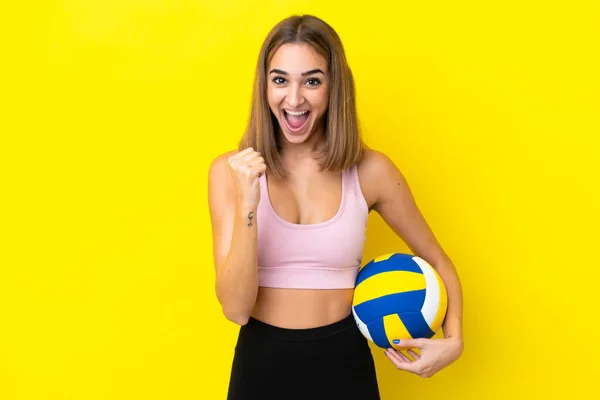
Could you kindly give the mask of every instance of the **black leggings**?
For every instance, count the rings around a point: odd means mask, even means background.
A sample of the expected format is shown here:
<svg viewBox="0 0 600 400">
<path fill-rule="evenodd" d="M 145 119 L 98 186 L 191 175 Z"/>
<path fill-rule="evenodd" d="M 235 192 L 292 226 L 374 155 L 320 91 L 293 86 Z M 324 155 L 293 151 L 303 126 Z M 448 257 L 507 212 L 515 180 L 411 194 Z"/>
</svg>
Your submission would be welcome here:
<svg viewBox="0 0 600 400">
<path fill-rule="evenodd" d="M 295 399 L 310 400 L 331 400 L 335 399 L 352 400 L 379 400 L 380 398 L 373 358 L 367 341 L 358 329 L 351 314 L 342 320 L 325 326 L 306 329 L 287 329 L 273 326 L 252 318 L 240 330 L 231 371 L 228 395 L 227 400 L 291 400 Z"/>
</svg>

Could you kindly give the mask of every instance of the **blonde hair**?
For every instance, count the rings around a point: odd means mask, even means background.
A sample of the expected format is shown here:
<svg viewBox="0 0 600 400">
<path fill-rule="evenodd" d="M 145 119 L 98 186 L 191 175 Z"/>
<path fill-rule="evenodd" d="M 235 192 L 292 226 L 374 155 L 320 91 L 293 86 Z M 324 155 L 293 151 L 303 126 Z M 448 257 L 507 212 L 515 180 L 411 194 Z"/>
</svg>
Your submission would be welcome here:
<svg viewBox="0 0 600 400">
<path fill-rule="evenodd" d="M 332 27 L 322 20 L 312 15 L 300 15 L 286 18 L 277 24 L 269 33 L 263 43 L 259 55 L 255 73 L 250 114 L 247 126 L 239 145 L 239 150 L 251 147 L 260 152 L 264 158 L 268 171 L 281 178 L 286 176 L 287 172 L 280 158 L 278 138 L 276 134 L 278 122 L 270 109 L 267 99 L 267 68 L 275 52 L 281 45 L 291 43 L 305 43 L 310 45 L 327 60 L 331 82 L 329 89 L 329 103 L 325 118 L 325 142 L 320 159 L 321 170 L 337 171 L 351 167 L 360 160 L 366 149 L 361 137 L 356 110 L 354 79 L 346 58 L 342 43 L 338 35 Z"/>
</svg>

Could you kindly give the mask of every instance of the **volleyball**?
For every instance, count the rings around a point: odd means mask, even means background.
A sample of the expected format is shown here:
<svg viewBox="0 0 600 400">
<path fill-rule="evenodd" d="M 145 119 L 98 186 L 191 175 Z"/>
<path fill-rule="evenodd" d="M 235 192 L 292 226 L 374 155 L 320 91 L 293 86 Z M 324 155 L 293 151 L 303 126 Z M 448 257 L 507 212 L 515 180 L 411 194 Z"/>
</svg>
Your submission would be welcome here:
<svg viewBox="0 0 600 400">
<path fill-rule="evenodd" d="M 363 266 L 359 272 L 356 281 L 352 307 L 353 316 L 362 334 L 379 348 L 391 348 L 393 339 L 432 338 L 441 327 L 447 308 L 447 292 L 442 280 L 435 269 L 423 259 L 413 255 L 398 253 L 393 253 L 378 257 Z"/>
</svg>

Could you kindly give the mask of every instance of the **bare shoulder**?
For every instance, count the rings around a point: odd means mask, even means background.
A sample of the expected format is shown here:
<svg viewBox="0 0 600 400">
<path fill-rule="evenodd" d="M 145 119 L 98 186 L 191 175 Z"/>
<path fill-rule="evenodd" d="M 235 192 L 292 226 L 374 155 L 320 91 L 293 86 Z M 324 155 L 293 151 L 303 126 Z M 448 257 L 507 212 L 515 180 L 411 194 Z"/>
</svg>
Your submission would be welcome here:
<svg viewBox="0 0 600 400">
<path fill-rule="evenodd" d="M 225 204 L 228 205 L 233 192 L 233 180 L 229 171 L 229 158 L 238 152 L 237 150 L 233 150 L 217 155 L 210 163 L 208 174 L 208 191 L 209 209 L 212 215 L 221 213 L 221 205 Z"/>
<path fill-rule="evenodd" d="M 400 171 L 394 162 L 384 153 L 380 151 L 372 149 L 367 149 L 362 159 L 357 165 L 358 173 L 362 191 L 365 198 L 370 208 L 374 208 L 381 199 L 386 187 L 392 185 L 396 185 L 404 183 L 403 177 Z"/>
<path fill-rule="evenodd" d="M 217 155 L 211 162 L 209 168 L 209 179 L 223 175 L 228 172 L 228 161 L 230 157 L 236 154 L 239 150 L 233 150 Z"/>
<path fill-rule="evenodd" d="M 369 177 L 380 177 L 396 170 L 397 168 L 393 161 L 384 153 L 380 151 L 372 149 L 367 149 L 362 159 L 358 164 L 359 173 L 364 174 Z"/>
</svg>

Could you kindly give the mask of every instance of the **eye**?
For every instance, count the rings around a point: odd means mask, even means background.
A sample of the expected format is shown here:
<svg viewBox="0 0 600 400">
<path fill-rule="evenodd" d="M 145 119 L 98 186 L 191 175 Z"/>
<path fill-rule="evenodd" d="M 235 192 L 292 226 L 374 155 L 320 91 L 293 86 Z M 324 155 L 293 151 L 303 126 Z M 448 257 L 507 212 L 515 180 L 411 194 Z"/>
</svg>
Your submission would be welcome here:
<svg viewBox="0 0 600 400">
<path fill-rule="evenodd" d="M 307 80 L 308 85 L 311 86 L 317 86 L 322 82 L 317 78 L 311 78 Z"/>
<path fill-rule="evenodd" d="M 277 85 L 280 85 L 285 83 L 285 78 L 281 77 L 282 76 L 278 76 L 274 78 L 271 81 Z"/>
</svg>

